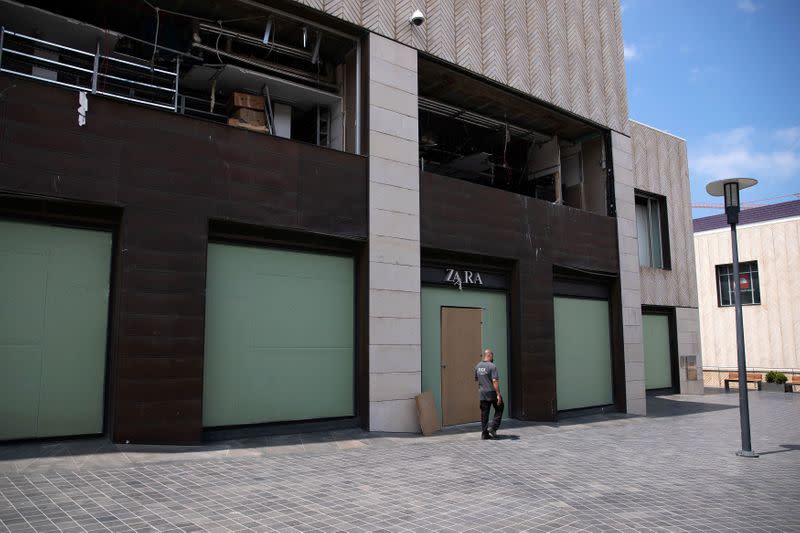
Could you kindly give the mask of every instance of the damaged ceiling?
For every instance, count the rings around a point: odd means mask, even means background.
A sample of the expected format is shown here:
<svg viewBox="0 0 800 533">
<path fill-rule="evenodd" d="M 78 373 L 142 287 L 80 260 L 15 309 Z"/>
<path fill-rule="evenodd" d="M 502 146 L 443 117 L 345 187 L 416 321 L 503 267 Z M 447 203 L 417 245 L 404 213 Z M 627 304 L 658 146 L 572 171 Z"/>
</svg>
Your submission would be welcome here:
<svg viewBox="0 0 800 533">
<path fill-rule="evenodd" d="M 487 81 L 443 65 L 436 61 L 420 58 L 418 65 L 419 87 L 419 95 L 452 106 L 468 110 L 523 129 L 538 132 L 547 136 L 557 135 L 563 139 L 575 140 L 598 132 L 599 128 L 565 113 L 534 102 L 531 98 L 517 95 L 507 89 L 502 89 Z"/>
</svg>

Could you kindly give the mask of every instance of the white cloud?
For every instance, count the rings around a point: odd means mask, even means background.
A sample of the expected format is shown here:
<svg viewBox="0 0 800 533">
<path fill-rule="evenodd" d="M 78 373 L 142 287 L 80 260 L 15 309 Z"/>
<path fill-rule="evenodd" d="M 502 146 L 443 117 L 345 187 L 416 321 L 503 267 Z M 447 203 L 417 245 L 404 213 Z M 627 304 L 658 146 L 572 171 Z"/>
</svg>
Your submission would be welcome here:
<svg viewBox="0 0 800 533">
<path fill-rule="evenodd" d="M 751 0 L 739 0 L 737 3 L 737 8 L 742 11 L 748 13 L 753 13 L 758 10 L 761 6 L 756 4 Z"/>
<path fill-rule="evenodd" d="M 783 180 L 800 174 L 800 128 L 787 128 L 766 133 L 758 132 L 753 127 L 742 127 L 710 135 L 694 146 L 690 146 L 690 166 L 693 174 L 705 181 L 724 178 L 741 176 L 762 179 Z M 767 148 L 757 146 L 758 140 Z"/>
<path fill-rule="evenodd" d="M 774 136 L 777 141 L 790 149 L 798 147 L 800 143 L 800 127 L 791 127 L 789 128 L 780 129 L 775 132 Z"/>
<path fill-rule="evenodd" d="M 631 61 L 637 59 L 641 57 L 641 55 L 638 49 L 635 45 L 629 45 L 625 44 L 624 47 L 624 57 L 625 61 Z"/>
</svg>

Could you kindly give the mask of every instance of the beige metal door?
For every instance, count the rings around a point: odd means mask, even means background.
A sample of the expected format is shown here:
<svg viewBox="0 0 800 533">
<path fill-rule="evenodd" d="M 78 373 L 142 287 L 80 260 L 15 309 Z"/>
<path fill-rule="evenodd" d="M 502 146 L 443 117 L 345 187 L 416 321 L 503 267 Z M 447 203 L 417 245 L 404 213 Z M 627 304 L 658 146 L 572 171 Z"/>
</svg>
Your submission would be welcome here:
<svg viewBox="0 0 800 533">
<path fill-rule="evenodd" d="M 474 366 L 479 362 L 482 349 L 482 308 L 465 308 L 441 307 L 442 412 L 443 425 L 452 425 L 480 421 L 480 410 L 478 400 L 477 385 L 474 380 Z"/>
</svg>

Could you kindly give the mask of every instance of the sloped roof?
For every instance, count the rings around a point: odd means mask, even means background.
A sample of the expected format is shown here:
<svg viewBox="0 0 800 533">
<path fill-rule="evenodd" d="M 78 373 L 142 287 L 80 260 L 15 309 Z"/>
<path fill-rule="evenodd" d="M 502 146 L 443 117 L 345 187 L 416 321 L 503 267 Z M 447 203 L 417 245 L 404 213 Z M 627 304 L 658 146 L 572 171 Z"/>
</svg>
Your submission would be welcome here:
<svg viewBox="0 0 800 533">
<path fill-rule="evenodd" d="M 787 218 L 796 216 L 800 216 L 800 200 L 795 200 L 786 202 L 762 206 L 754 208 L 742 210 L 739 215 L 739 225 L 749 224 Z M 722 214 L 709 216 L 696 219 L 693 220 L 694 233 L 727 227 L 728 226 L 726 214 Z"/>
</svg>

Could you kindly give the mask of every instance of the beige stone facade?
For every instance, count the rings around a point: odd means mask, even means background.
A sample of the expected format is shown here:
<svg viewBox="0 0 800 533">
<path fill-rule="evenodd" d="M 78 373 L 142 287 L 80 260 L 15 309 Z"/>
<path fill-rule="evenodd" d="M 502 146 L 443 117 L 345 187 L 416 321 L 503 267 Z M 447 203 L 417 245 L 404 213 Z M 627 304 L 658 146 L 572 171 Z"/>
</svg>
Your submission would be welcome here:
<svg viewBox="0 0 800 533">
<path fill-rule="evenodd" d="M 620 261 L 620 281 L 622 296 L 623 322 L 623 337 L 625 357 L 625 372 L 627 413 L 646 415 L 644 357 L 642 333 L 640 274 L 639 270 L 636 239 L 636 224 L 634 202 L 634 185 L 635 179 L 632 167 L 632 157 L 633 147 L 630 137 L 614 133 L 612 137 L 612 158 L 614 163 L 615 191 L 617 211 L 617 226 L 619 241 L 623 244 L 619 247 Z M 633 244 L 626 247 L 624 242 Z"/>
<path fill-rule="evenodd" d="M 757 261 L 760 286 L 760 304 L 743 306 L 744 333 L 748 371 L 761 372 L 777 370 L 790 374 L 800 374 L 800 286 L 794 269 L 800 262 L 800 218 L 793 217 L 737 227 L 740 262 Z M 731 371 L 735 371 L 737 366 L 734 306 L 721 307 L 718 300 L 716 266 L 732 263 L 731 230 L 727 227 L 696 233 L 694 237 L 697 254 L 696 264 L 698 281 L 702 345 L 707 371 L 707 385 L 722 386 L 721 380 Z"/>
<path fill-rule="evenodd" d="M 369 147 L 369 250 L 370 396 L 370 429 L 377 431 L 417 432 L 418 424 L 414 397 L 420 393 L 421 372 L 420 315 L 420 266 L 418 141 L 417 72 L 417 52 L 413 49 L 371 33 L 369 40 Z"/>
<path fill-rule="evenodd" d="M 686 142 L 680 138 L 631 120 L 631 134 L 633 150 L 632 163 L 635 189 L 640 192 L 654 194 L 665 199 L 668 247 L 670 260 L 667 268 L 639 267 L 640 285 L 640 305 L 674 310 L 677 350 L 679 362 L 679 386 L 682 393 L 701 394 L 703 390 L 702 368 L 703 364 L 699 334 L 698 298 L 694 264 L 694 246 L 692 236 L 691 202 Z M 634 254 L 638 266 L 638 239 L 636 233 L 634 216 L 633 236 L 620 233 L 621 253 Z M 685 357 L 696 357 L 698 375 L 696 380 L 688 380 L 685 368 Z"/>
<path fill-rule="evenodd" d="M 683 139 L 631 120 L 631 133 L 633 141 L 633 166 L 635 178 L 635 188 L 641 191 L 656 194 L 666 198 L 669 243 L 671 262 L 670 269 L 642 268 L 642 305 L 676 306 L 696 309 L 698 305 L 694 266 L 694 249 L 692 231 L 691 201 L 686 143 Z"/>
</svg>

